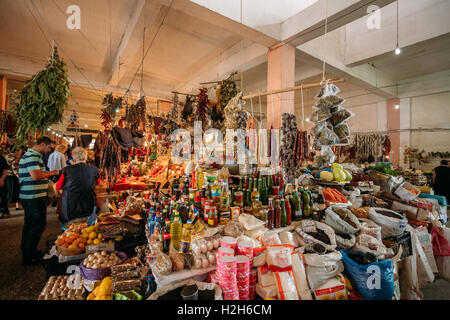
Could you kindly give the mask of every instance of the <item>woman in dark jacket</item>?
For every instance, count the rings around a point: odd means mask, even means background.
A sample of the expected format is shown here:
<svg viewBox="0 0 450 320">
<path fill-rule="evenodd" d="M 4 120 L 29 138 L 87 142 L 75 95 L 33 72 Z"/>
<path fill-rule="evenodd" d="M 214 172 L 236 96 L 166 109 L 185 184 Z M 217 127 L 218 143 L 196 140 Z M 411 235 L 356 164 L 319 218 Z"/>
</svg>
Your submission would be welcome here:
<svg viewBox="0 0 450 320">
<path fill-rule="evenodd" d="M 100 175 L 97 167 L 86 164 L 87 156 L 87 151 L 79 146 L 72 151 L 73 164 L 65 168 L 56 186 L 58 190 L 63 190 L 60 219 L 63 224 L 70 220 L 91 215 L 96 202 L 95 185 L 99 183 L 99 179 Z"/>
</svg>

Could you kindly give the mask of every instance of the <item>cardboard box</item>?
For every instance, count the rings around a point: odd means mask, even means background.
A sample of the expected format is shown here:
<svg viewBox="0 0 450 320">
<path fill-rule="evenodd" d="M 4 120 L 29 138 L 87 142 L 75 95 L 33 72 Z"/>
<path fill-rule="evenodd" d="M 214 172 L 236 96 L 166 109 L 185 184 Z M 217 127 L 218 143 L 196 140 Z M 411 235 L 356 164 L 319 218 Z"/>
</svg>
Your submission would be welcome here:
<svg viewBox="0 0 450 320">
<path fill-rule="evenodd" d="M 102 243 L 98 245 L 90 245 L 86 246 L 86 253 L 88 254 L 96 252 L 105 250 L 106 251 L 113 251 L 115 250 L 115 246 L 114 243 Z"/>
</svg>

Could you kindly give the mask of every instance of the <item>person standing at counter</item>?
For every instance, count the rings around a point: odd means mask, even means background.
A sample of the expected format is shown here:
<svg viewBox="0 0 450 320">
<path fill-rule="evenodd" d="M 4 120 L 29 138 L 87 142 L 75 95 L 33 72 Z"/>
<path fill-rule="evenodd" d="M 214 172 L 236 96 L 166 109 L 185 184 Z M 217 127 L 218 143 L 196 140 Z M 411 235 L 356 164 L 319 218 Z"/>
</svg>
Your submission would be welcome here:
<svg viewBox="0 0 450 320">
<path fill-rule="evenodd" d="M 19 195 L 20 201 L 24 209 L 24 224 L 22 232 L 22 239 L 21 246 L 23 257 L 23 265 L 33 265 L 42 257 L 42 253 L 37 250 L 38 243 L 45 228 L 46 224 L 47 202 L 46 202 L 48 187 L 48 179 L 53 176 L 58 175 L 59 171 L 53 171 L 47 172 L 42 159 L 43 155 L 49 153 L 53 142 L 50 138 L 45 136 L 37 139 L 32 148 L 28 149 L 19 162 L 19 175 L 20 191 Z"/>
<path fill-rule="evenodd" d="M 436 167 L 433 171 L 433 188 L 436 195 L 445 196 L 449 205 L 450 203 L 450 168 L 447 160 L 441 160 L 440 166 Z"/>
<path fill-rule="evenodd" d="M 96 203 L 95 185 L 99 183 L 100 174 L 98 168 L 86 164 L 87 156 L 86 150 L 80 147 L 78 147 L 72 150 L 73 165 L 65 167 L 55 187 L 59 190 L 63 190 L 60 219 L 63 224 L 75 218 L 90 216 Z"/>
</svg>

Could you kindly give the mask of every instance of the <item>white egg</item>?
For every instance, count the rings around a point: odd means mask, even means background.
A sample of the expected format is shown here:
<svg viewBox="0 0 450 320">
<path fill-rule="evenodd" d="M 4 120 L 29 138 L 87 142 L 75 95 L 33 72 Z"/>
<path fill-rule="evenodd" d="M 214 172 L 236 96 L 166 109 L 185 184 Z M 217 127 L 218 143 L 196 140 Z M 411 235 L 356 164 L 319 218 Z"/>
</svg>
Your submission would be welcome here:
<svg viewBox="0 0 450 320">
<path fill-rule="evenodd" d="M 210 254 L 208 257 L 208 260 L 211 265 L 213 265 L 215 262 L 215 256 L 214 254 Z"/>
<path fill-rule="evenodd" d="M 102 252 L 101 250 L 101 255 L 103 256 L 107 256 L 107 252 L 103 250 Z"/>
<path fill-rule="evenodd" d="M 196 259 L 194 263 L 195 264 L 195 268 L 200 269 L 202 266 L 202 260 L 200 259 Z"/>
<path fill-rule="evenodd" d="M 203 243 L 202 243 L 200 247 L 202 253 L 206 253 L 207 251 L 207 245 Z"/>
<path fill-rule="evenodd" d="M 88 260 L 88 261 L 92 262 L 95 258 L 95 256 L 91 255 L 87 258 Z"/>
<path fill-rule="evenodd" d="M 192 250 L 194 254 L 195 255 L 197 256 L 201 254 L 201 248 L 197 246 L 198 247 L 193 248 Z"/>
<path fill-rule="evenodd" d="M 212 241 L 208 241 L 207 244 L 207 249 L 208 251 L 212 251 L 214 247 L 214 245 Z"/>
<path fill-rule="evenodd" d="M 98 263 L 94 263 L 92 266 L 93 269 L 98 269 L 99 267 Z"/>
<path fill-rule="evenodd" d="M 220 243 L 218 239 L 214 239 L 213 242 L 214 249 L 217 249 L 219 247 Z"/>
</svg>

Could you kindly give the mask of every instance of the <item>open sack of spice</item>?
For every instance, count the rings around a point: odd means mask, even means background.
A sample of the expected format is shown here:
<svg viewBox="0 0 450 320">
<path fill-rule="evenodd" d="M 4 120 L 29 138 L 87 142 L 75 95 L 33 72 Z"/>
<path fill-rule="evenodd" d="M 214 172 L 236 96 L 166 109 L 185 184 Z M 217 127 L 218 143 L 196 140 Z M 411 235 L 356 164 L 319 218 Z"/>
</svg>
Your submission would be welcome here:
<svg viewBox="0 0 450 320">
<path fill-rule="evenodd" d="M 299 226 L 295 229 L 296 233 L 295 235 L 297 240 L 301 247 L 305 247 L 305 252 L 314 252 L 322 254 L 326 253 L 326 251 L 333 251 L 336 247 L 336 239 L 334 230 L 329 226 L 327 224 L 312 220 L 302 220 Z"/>
<path fill-rule="evenodd" d="M 361 227 L 361 225 L 357 217 L 348 209 L 343 207 L 337 206 L 331 206 L 326 209 L 325 223 L 329 225 L 335 232 L 343 234 L 356 234 Z"/>
</svg>

